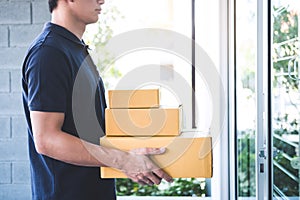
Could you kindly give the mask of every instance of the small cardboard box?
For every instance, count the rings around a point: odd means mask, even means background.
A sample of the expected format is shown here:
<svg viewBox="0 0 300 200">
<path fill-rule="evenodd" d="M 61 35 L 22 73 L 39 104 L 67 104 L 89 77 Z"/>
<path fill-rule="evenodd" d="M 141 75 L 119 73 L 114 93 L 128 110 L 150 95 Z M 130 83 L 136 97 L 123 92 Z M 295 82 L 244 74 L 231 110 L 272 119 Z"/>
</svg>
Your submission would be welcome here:
<svg viewBox="0 0 300 200">
<path fill-rule="evenodd" d="M 159 108 L 137 109 L 105 109 L 106 129 L 106 135 L 109 136 L 178 136 L 181 131 L 181 124 L 182 106 L 175 108 Z"/>
<path fill-rule="evenodd" d="M 119 149 L 126 151 L 137 148 L 150 147 L 166 147 L 166 151 L 164 154 L 151 156 L 151 158 L 157 165 L 174 178 L 212 178 L 212 150 L 211 137 L 195 137 L 191 134 L 189 135 L 184 133 L 178 137 L 105 137 L 100 138 L 100 145 Z M 101 178 L 126 178 L 126 175 L 122 172 L 116 169 L 107 167 L 101 167 Z"/>
<path fill-rule="evenodd" d="M 155 108 L 159 107 L 160 103 L 159 89 L 142 89 L 140 90 L 109 90 L 108 92 L 109 104 L 109 108 Z"/>
</svg>

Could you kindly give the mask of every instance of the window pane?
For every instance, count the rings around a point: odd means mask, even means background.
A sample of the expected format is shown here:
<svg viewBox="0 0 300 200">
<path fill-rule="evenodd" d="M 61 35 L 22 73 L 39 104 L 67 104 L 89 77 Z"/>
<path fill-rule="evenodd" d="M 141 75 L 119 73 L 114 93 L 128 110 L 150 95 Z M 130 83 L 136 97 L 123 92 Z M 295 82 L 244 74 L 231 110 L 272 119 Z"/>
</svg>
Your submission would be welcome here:
<svg viewBox="0 0 300 200">
<path fill-rule="evenodd" d="M 236 94 L 236 107 L 237 139 L 237 161 L 238 169 L 237 174 L 238 194 L 239 198 L 244 197 L 254 197 L 256 192 L 255 152 L 256 106 L 255 94 L 256 90 L 255 86 L 256 64 L 257 23 L 256 22 L 257 18 L 256 13 L 257 11 L 256 0 L 240 0 L 236 2 Z"/>
<path fill-rule="evenodd" d="M 299 77 L 300 67 L 299 60 L 300 52 L 300 42 L 299 38 L 300 34 L 299 23 L 300 10 L 299 1 L 293 0 L 278 0 L 273 2 L 272 12 L 273 22 L 273 44 L 272 59 L 273 57 L 272 90 L 272 124 L 273 148 L 274 152 L 273 161 L 273 190 L 274 196 L 286 199 L 299 199 L 300 186 L 299 185 L 299 125 L 300 121 L 299 116 L 300 112 Z"/>
</svg>

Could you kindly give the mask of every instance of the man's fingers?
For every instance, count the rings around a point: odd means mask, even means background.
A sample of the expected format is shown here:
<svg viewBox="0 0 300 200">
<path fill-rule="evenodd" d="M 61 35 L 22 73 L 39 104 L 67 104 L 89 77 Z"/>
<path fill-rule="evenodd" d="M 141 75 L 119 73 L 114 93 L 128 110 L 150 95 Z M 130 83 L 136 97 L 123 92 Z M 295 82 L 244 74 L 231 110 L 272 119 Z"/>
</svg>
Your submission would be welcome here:
<svg viewBox="0 0 300 200">
<path fill-rule="evenodd" d="M 131 168 L 130 166 L 125 168 L 124 167 L 124 171 L 128 177 L 137 182 L 140 184 L 152 185 L 155 184 L 157 185 L 160 184 L 162 179 L 164 179 L 168 182 L 173 182 L 173 181 L 172 177 L 171 177 L 161 169 L 154 163 L 153 163 L 149 157 L 146 156 L 151 155 L 155 155 L 164 153 L 166 150 L 166 148 L 139 148 L 131 150 L 129 155 L 132 156 L 134 162 L 133 162 Z"/>
<path fill-rule="evenodd" d="M 170 176 L 165 172 L 161 169 L 155 169 L 157 170 L 153 170 L 153 174 L 154 172 L 159 178 L 164 179 L 168 182 L 173 182 L 173 178 Z"/>
<path fill-rule="evenodd" d="M 142 185 L 149 185 L 151 186 L 155 184 L 158 185 L 161 183 L 161 178 L 160 178 L 155 174 L 151 172 L 146 172 L 148 173 L 139 173 L 134 175 L 132 174 L 127 174 L 127 177 L 131 179 L 133 181 L 138 183 Z"/>
<path fill-rule="evenodd" d="M 133 181 L 140 184 L 141 185 L 146 185 L 146 183 L 140 179 L 139 179 L 138 175 L 131 175 L 127 174 L 127 177 L 131 179 Z"/>
<path fill-rule="evenodd" d="M 139 181 L 137 182 L 141 183 L 140 182 L 144 183 L 148 185 L 153 185 L 154 183 L 149 177 L 144 175 L 144 174 L 141 173 L 137 175 L 137 177 Z"/>
<path fill-rule="evenodd" d="M 161 182 L 161 178 L 160 178 L 155 174 L 151 172 L 147 172 L 145 175 L 145 177 L 146 177 L 153 183 L 157 185 L 159 185 Z"/>
<path fill-rule="evenodd" d="M 139 155 L 154 155 L 163 154 L 166 150 L 166 148 L 162 148 L 164 147 L 160 148 L 141 148 L 133 149 L 129 152 Z"/>
</svg>

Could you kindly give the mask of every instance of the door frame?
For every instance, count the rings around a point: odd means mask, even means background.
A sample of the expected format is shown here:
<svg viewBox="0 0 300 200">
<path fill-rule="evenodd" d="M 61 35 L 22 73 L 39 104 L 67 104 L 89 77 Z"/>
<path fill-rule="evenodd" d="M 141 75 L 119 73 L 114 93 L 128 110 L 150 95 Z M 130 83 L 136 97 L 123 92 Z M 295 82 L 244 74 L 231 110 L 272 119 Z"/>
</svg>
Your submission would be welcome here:
<svg viewBox="0 0 300 200">
<path fill-rule="evenodd" d="M 272 58 L 271 60 L 272 31 L 271 0 L 264 1 L 260 0 L 257 0 L 257 47 L 256 52 L 257 56 L 256 63 L 256 104 L 257 108 L 256 119 L 256 142 L 255 146 L 256 168 L 256 199 L 260 200 L 267 199 L 271 199 L 273 195 L 273 189 L 272 185 L 273 179 L 272 158 L 273 154 L 272 149 L 272 119 L 271 94 L 271 76 Z M 229 133 L 230 138 L 229 143 L 230 160 L 229 167 L 229 173 L 234 175 L 234 179 L 229 180 L 230 186 L 229 195 L 231 199 L 238 199 L 238 181 L 237 150 L 237 132 L 236 119 L 237 115 L 236 110 L 236 96 L 238 95 L 236 92 L 236 69 L 237 65 L 236 58 L 236 0 L 228 0 L 228 35 L 229 69 L 228 80 L 229 112 Z"/>
</svg>

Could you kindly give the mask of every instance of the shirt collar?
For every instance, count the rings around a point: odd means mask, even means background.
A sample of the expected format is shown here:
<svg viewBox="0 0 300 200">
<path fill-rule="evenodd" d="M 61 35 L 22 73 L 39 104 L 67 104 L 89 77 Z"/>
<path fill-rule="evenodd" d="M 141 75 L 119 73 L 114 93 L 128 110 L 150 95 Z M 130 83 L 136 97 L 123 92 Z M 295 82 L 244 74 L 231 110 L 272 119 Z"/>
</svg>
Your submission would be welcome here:
<svg viewBox="0 0 300 200">
<path fill-rule="evenodd" d="M 81 47 L 86 47 L 87 45 L 82 41 L 75 36 L 75 34 L 74 34 L 65 28 L 59 25 L 49 22 L 47 24 L 46 22 L 44 29 L 47 30 L 52 31 L 71 41 L 77 44 L 83 46 Z"/>
</svg>

